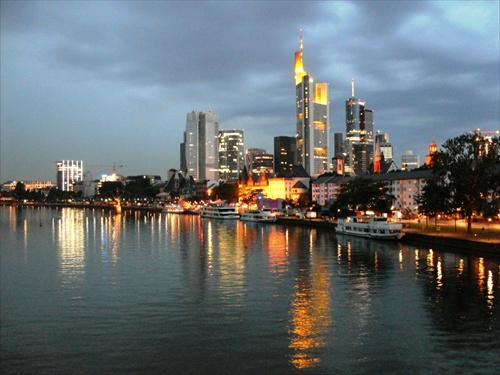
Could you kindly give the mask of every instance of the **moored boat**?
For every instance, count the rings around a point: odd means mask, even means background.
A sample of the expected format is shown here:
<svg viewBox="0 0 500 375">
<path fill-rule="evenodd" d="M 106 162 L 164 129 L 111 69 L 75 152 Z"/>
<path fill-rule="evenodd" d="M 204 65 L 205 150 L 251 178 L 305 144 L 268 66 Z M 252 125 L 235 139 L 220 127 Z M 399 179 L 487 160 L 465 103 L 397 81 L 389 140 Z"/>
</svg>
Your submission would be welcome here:
<svg viewBox="0 0 500 375">
<path fill-rule="evenodd" d="M 272 223 L 276 222 L 276 215 L 275 215 L 269 211 L 261 210 L 248 210 L 250 211 L 243 212 L 241 215 L 240 220 L 243 221 L 251 222 L 266 223 Z"/>
<path fill-rule="evenodd" d="M 235 219 L 239 219 L 240 217 L 235 207 L 219 204 L 210 204 L 201 208 L 200 214 L 202 218 L 211 218 L 227 220 Z"/>
<path fill-rule="evenodd" d="M 336 233 L 376 239 L 399 240 L 403 237 L 404 234 L 402 228 L 402 224 L 389 222 L 386 217 L 364 216 L 354 216 L 343 219 L 338 219 L 336 229 Z"/>
</svg>

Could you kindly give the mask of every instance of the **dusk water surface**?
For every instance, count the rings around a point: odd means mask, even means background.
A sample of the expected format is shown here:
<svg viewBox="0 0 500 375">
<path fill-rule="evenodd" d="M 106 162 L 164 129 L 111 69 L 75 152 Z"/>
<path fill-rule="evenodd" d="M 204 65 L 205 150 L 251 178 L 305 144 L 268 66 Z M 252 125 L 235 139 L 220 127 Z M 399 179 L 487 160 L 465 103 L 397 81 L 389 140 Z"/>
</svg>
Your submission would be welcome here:
<svg viewBox="0 0 500 375">
<path fill-rule="evenodd" d="M 375 241 L 339 236 L 327 230 L 280 225 L 219 221 L 189 215 L 136 213 L 127 212 L 117 216 L 108 211 L 85 209 L 23 209 L 0 207 L 1 317 L 1 374 L 431 374 L 498 374 L 500 367 L 500 262 L 498 257 L 475 255 L 448 249 Z"/>
</svg>

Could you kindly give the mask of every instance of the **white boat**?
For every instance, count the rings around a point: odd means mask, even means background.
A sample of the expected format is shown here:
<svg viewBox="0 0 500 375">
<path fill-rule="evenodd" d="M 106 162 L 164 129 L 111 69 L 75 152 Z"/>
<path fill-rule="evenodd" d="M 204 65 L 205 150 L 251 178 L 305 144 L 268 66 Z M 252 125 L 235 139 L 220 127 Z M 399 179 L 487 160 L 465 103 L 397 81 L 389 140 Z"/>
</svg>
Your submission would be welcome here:
<svg viewBox="0 0 500 375">
<path fill-rule="evenodd" d="M 344 219 L 338 219 L 336 229 L 336 233 L 376 239 L 400 240 L 403 236 L 402 225 L 401 223 L 390 223 L 386 217 L 364 216 L 355 216 Z"/>
<path fill-rule="evenodd" d="M 240 217 L 235 207 L 231 206 L 222 205 L 216 204 L 210 204 L 201 208 L 200 214 L 202 218 L 212 218 L 228 220 L 235 219 L 239 219 Z"/>
<path fill-rule="evenodd" d="M 183 213 L 184 211 L 184 210 L 180 205 L 174 204 L 168 204 L 163 207 L 162 212 L 167 213 Z"/>
<path fill-rule="evenodd" d="M 257 210 L 248 210 L 250 211 L 243 212 L 241 215 L 240 220 L 243 221 L 251 222 L 266 223 L 272 223 L 276 222 L 276 215 L 275 215 L 269 211 Z"/>
</svg>

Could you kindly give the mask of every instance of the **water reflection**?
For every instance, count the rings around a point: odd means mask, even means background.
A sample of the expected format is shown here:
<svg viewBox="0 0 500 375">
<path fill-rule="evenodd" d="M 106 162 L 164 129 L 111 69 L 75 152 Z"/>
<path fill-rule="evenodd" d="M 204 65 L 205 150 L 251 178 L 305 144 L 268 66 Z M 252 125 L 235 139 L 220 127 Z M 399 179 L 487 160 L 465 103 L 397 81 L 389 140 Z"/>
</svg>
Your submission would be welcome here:
<svg viewBox="0 0 500 375">
<path fill-rule="evenodd" d="M 307 246 L 301 245 L 299 241 L 295 246 L 303 249 L 297 254 L 298 258 L 296 282 L 294 286 L 294 297 L 291 304 L 291 323 L 289 332 L 290 336 L 290 348 L 294 350 L 290 360 L 296 369 L 312 368 L 319 365 L 321 361 L 320 349 L 326 345 L 328 332 L 332 325 L 332 317 L 330 309 L 331 297 L 330 275 L 326 259 L 323 254 L 317 252 L 318 247 L 316 237 L 317 233 L 313 230 L 309 235 Z M 292 235 L 293 239 L 300 240 Z"/>
</svg>

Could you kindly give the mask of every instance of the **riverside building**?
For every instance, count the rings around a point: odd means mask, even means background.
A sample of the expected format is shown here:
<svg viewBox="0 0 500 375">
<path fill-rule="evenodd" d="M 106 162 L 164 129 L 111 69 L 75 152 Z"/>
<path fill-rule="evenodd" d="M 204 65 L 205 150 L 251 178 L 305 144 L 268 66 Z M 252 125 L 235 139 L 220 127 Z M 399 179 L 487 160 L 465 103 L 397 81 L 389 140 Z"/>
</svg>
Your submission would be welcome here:
<svg viewBox="0 0 500 375">
<path fill-rule="evenodd" d="M 302 165 L 308 174 L 312 176 L 318 176 L 330 170 L 329 121 L 329 87 L 328 83 L 320 82 L 315 83 L 313 77 L 304 70 L 303 59 L 303 50 L 302 29 L 300 35 L 300 46 L 299 50 L 295 52 L 295 76 L 296 98 L 296 164 Z"/>
<path fill-rule="evenodd" d="M 64 191 L 73 191 L 75 183 L 83 179 L 83 161 L 67 160 L 64 160 L 56 162 L 57 170 L 57 186 L 59 190 Z"/>
</svg>

